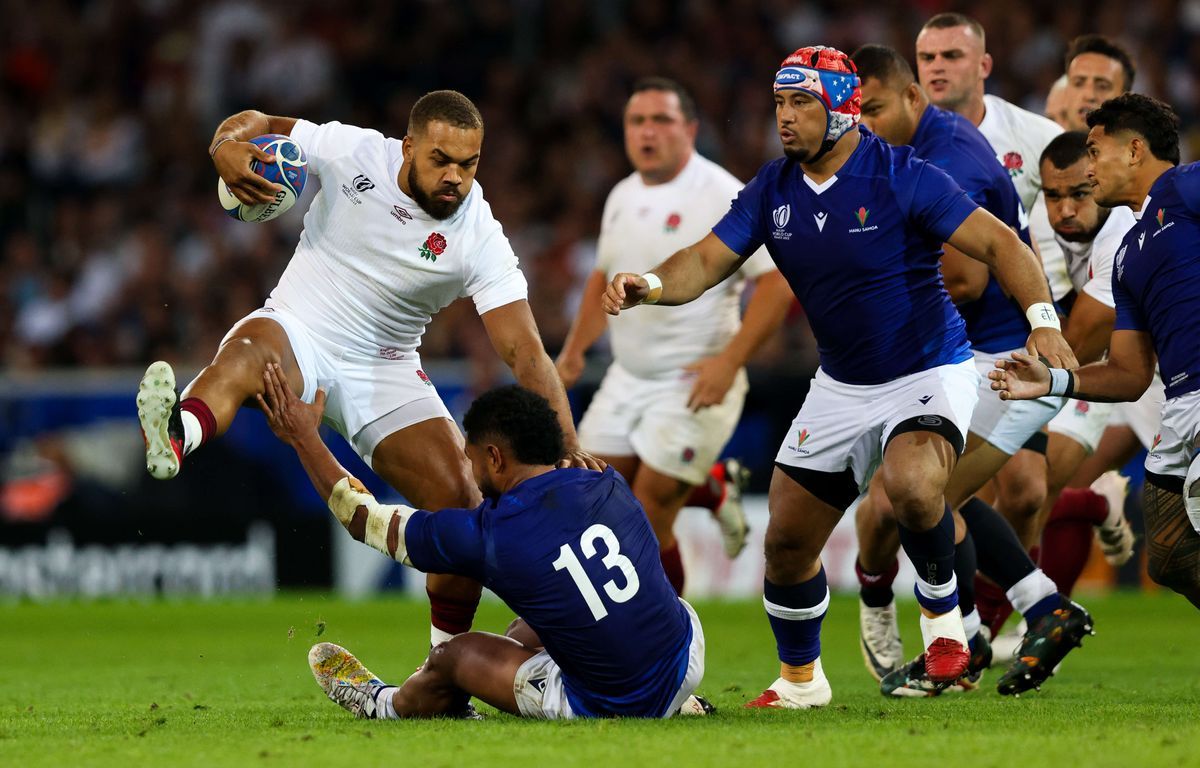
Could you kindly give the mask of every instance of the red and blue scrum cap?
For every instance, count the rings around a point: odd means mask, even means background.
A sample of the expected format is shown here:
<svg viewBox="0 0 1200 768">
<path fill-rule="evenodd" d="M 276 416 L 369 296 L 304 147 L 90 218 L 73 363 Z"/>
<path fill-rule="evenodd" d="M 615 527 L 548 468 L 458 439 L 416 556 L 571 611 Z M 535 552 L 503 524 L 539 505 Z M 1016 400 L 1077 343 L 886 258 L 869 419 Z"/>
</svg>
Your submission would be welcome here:
<svg viewBox="0 0 1200 768">
<path fill-rule="evenodd" d="M 857 125 L 861 118 L 861 99 L 860 80 L 856 73 L 856 68 L 849 56 L 837 49 L 824 46 L 812 46 L 798 49 L 784 60 L 775 78 L 774 91 L 799 90 L 810 94 L 824 105 L 827 113 L 826 143 L 831 144 Z"/>
</svg>

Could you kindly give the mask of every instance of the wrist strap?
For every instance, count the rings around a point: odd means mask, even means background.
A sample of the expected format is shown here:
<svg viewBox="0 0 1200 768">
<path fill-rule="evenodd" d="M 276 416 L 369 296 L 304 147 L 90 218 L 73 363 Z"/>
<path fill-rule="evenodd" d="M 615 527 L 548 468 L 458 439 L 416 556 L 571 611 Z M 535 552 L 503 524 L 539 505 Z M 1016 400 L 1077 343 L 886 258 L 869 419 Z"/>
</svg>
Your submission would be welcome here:
<svg viewBox="0 0 1200 768">
<path fill-rule="evenodd" d="M 658 275 L 651 272 L 647 272 L 640 276 L 648 283 L 648 293 L 645 299 L 640 303 L 645 304 L 656 304 L 661 297 L 663 287 L 662 282 Z"/>
<path fill-rule="evenodd" d="M 1050 328 L 1061 331 L 1061 323 L 1053 304 L 1044 302 L 1031 304 L 1026 310 L 1026 316 L 1031 328 L 1031 329 L 1046 328 Z"/>
<path fill-rule="evenodd" d="M 231 141 L 237 141 L 233 136 L 224 136 L 216 141 L 209 149 L 210 158 L 215 157 L 215 153 L 220 146 L 225 143 Z"/>
<path fill-rule="evenodd" d="M 1074 376 L 1070 370 L 1058 368 L 1049 368 L 1051 380 L 1048 395 L 1071 397 L 1074 392 Z"/>
</svg>

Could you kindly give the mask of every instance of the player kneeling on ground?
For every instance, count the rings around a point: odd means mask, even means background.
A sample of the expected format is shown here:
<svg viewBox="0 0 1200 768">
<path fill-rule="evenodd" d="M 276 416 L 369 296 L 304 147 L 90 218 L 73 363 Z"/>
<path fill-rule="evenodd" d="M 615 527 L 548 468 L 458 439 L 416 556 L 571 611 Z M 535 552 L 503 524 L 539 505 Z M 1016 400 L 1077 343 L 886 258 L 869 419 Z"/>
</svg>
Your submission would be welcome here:
<svg viewBox="0 0 1200 768">
<path fill-rule="evenodd" d="M 329 642 L 315 645 L 309 654 L 310 667 L 329 698 L 358 717 L 382 719 L 463 715 L 472 696 L 506 712 L 539 719 L 617 716 L 666 718 L 681 710 L 702 714 L 706 706 L 691 695 L 704 674 L 704 634 L 695 612 L 674 594 L 659 561 L 658 544 L 642 509 L 625 483 L 613 470 L 557 469 L 564 437 L 547 399 L 515 385 L 493 390 L 477 399 L 464 417 L 467 456 L 485 503 L 473 509 L 446 509 L 435 514 L 401 505 L 381 505 L 333 457 L 318 434 L 325 395 L 306 405 L 287 387 L 279 366 L 269 366 L 264 376 L 266 396 L 259 399 L 273 432 L 296 451 L 315 488 L 354 538 L 422 571 L 468 576 L 490 588 L 520 616 L 505 636 L 471 631 L 434 647 L 424 665 L 400 686 L 385 685 L 346 650 Z"/>
</svg>

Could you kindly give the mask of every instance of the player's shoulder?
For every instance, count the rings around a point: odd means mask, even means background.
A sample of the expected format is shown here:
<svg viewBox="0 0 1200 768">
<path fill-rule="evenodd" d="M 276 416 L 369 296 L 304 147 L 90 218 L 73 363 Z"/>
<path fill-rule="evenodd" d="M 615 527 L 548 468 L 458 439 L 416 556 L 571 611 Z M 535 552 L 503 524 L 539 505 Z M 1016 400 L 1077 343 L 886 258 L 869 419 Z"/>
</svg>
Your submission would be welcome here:
<svg viewBox="0 0 1200 768">
<path fill-rule="evenodd" d="M 1200 161 L 1178 166 L 1171 173 L 1170 182 L 1176 198 L 1173 202 L 1193 214 L 1200 214 Z"/>
<path fill-rule="evenodd" d="M 689 185 L 694 188 L 705 189 L 715 186 L 723 190 L 730 188 L 735 190 L 743 187 L 743 182 L 718 163 L 696 152 L 689 161 L 689 171 L 692 171 L 689 180 Z"/>
<path fill-rule="evenodd" d="M 628 200 L 638 194 L 644 187 L 638 172 L 634 171 L 614 184 L 607 197 L 606 201 L 608 205 L 616 205 Z"/>
<path fill-rule="evenodd" d="M 1027 110 L 995 95 L 987 94 L 984 98 L 986 113 L 994 114 L 1013 131 L 1013 138 L 1027 143 L 1044 145 L 1063 131 L 1062 127 L 1049 118 Z"/>
</svg>

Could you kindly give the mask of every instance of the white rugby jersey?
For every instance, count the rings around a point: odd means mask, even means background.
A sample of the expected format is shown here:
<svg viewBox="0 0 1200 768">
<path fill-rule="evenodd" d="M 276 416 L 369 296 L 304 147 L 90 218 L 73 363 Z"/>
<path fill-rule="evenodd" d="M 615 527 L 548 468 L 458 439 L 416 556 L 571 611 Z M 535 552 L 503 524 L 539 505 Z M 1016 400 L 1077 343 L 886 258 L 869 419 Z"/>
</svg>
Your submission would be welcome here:
<svg viewBox="0 0 1200 768">
<path fill-rule="evenodd" d="M 304 216 L 304 227 L 292 259 L 265 305 L 285 308 L 300 317 L 310 330 L 332 343 L 370 355 L 393 359 L 399 354 L 414 354 L 431 316 L 459 297 L 471 296 L 479 314 L 527 297 L 527 285 L 511 246 L 483 196 L 481 185 L 475 182 L 456 213 L 445 221 L 432 218 L 398 187 L 397 178 L 402 162 L 402 142 L 374 131 L 334 122 L 318 125 L 299 119 L 290 134 L 307 154 L 309 172 L 321 177 L 321 188 Z"/>
<path fill-rule="evenodd" d="M 1059 299 L 1070 291 L 1072 287 L 1063 255 L 1049 222 L 1041 190 L 1040 157 L 1047 144 L 1064 129 L 1047 118 L 1020 108 L 994 95 L 984 95 L 985 115 L 978 127 L 990 144 L 1012 179 L 1025 210 L 1029 212 L 1030 233 L 1041 253 L 1044 268 L 1054 298 Z"/>
<path fill-rule="evenodd" d="M 1074 288 L 1090 295 L 1098 301 L 1111 308 L 1116 308 L 1112 290 L 1112 272 L 1115 253 L 1119 248 L 1125 235 L 1137 222 L 1130 207 L 1120 206 L 1112 209 L 1107 219 L 1092 241 L 1086 242 L 1069 242 L 1056 235 L 1065 256 L 1068 269 Z"/>
<path fill-rule="evenodd" d="M 743 184 L 717 164 L 694 152 L 681 172 L 668 183 L 647 186 L 636 171 L 616 184 L 606 200 L 597 247 L 597 269 L 604 271 L 609 279 L 618 272 L 644 273 L 654 268 L 675 252 L 702 239 L 724 215 Z M 740 328 L 740 298 L 746 279 L 757 277 L 776 268 L 765 249 L 759 249 L 746 260 L 737 272 L 690 303 L 678 306 L 642 306 L 608 319 L 614 362 L 634 375 L 647 378 L 675 374 L 679 368 L 721 351 Z"/>
</svg>

